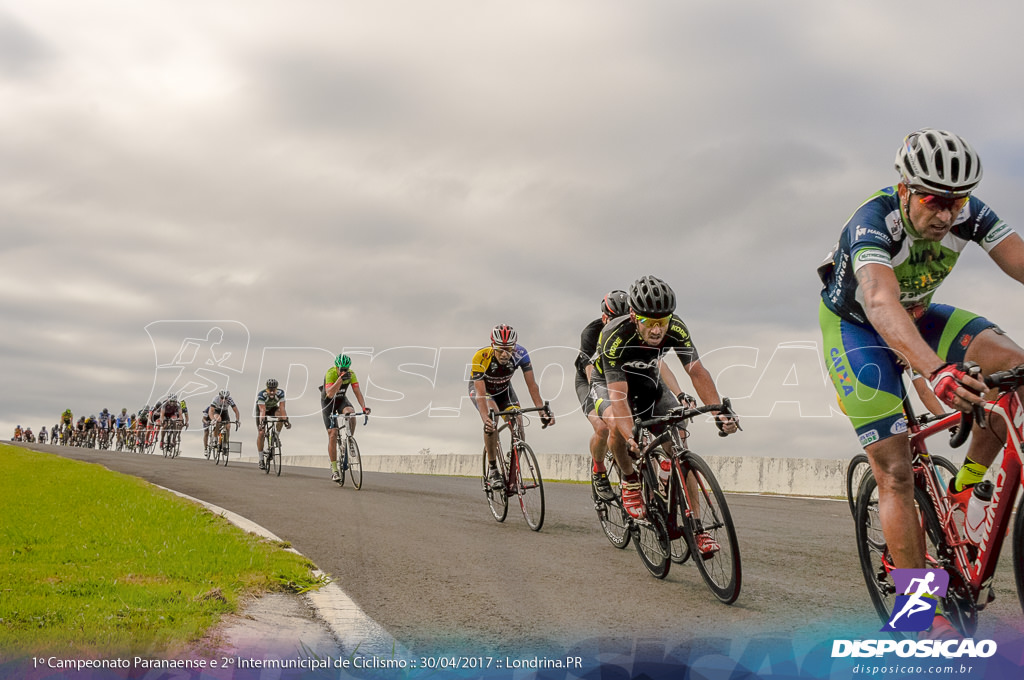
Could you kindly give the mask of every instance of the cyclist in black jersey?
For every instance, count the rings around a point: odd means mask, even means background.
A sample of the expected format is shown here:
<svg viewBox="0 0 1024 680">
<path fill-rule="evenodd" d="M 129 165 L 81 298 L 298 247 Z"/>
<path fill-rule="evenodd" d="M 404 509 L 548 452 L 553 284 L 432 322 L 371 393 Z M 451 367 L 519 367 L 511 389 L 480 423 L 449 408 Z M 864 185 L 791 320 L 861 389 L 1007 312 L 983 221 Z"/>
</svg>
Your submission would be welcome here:
<svg viewBox="0 0 1024 680">
<path fill-rule="evenodd" d="M 592 458 L 592 484 L 597 495 L 604 500 L 613 500 L 615 496 L 608 479 L 605 463 L 605 456 L 609 431 L 607 426 L 595 410 L 591 393 L 590 378 L 594 368 L 593 361 L 601 331 L 609 321 L 628 314 L 629 309 L 627 292 L 620 290 L 614 290 L 605 295 L 601 303 L 601 316 L 588 324 L 581 333 L 580 348 L 575 364 L 576 370 L 575 389 L 583 411 L 594 431 L 590 438 L 589 447 Z"/>
<path fill-rule="evenodd" d="M 492 330 L 490 347 L 482 348 L 476 352 L 473 358 L 468 390 L 483 421 L 484 429 L 484 441 L 489 463 L 489 480 L 493 488 L 503 488 L 504 482 L 496 466 L 497 435 L 493 422 L 488 416 L 489 408 L 498 411 L 519 406 L 519 400 L 511 384 L 511 378 L 517 369 L 521 369 L 534 405 L 539 408 L 544 406 L 527 350 L 517 343 L 517 333 L 511 326 L 499 324 Z M 541 420 L 545 427 L 555 423 L 554 415 L 549 411 L 541 414 Z"/>
<path fill-rule="evenodd" d="M 265 438 L 263 428 L 264 419 L 268 416 L 281 418 L 275 425 L 278 434 L 283 427 L 292 428 L 287 418 L 284 390 L 278 388 L 279 383 L 275 378 L 269 378 L 266 383 L 266 388 L 258 393 L 257 398 L 257 449 L 259 453 L 259 469 L 266 470 L 265 458 L 268 452 L 264 449 Z"/>
<path fill-rule="evenodd" d="M 702 402 L 708 404 L 721 402 L 713 377 L 701 363 L 687 327 L 675 313 L 676 294 L 664 281 L 652 276 L 645 276 L 632 283 L 629 294 L 630 313 L 607 324 L 600 335 L 591 381 L 594 408 L 609 428 L 608 444 L 622 475 L 622 500 L 624 509 L 634 518 L 642 518 L 644 513 L 638 476 L 628 451 L 639 452 L 639 447 L 632 437 L 634 416 L 647 418 L 664 414 L 679 403 L 674 394 L 681 392 L 673 374 L 661 370 L 665 353 L 675 351 Z M 716 413 L 716 424 L 726 435 L 735 432 L 738 426 L 734 418 Z"/>
</svg>

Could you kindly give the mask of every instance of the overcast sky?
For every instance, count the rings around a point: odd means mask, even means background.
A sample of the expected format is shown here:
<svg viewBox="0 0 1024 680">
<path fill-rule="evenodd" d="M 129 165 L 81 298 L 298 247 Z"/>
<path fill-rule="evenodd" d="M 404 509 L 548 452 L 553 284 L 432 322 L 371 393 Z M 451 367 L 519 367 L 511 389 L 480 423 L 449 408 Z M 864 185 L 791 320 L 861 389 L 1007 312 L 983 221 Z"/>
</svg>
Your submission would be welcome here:
<svg viewBox="0 0 1024 680">
<path fill-rule="evenodd" d="M 0 2 L 0 377 L 0 432 L 8 439 L 15 425 L 51 426 L 66 407 L 77 415 L 140 407 L 171 389 L 191 391 L 190 411 L 201 411 L 215 382 L 227 384 L 246 415 L 267 376 L 281 380 L 297 425 L 285 438 L 286 453 L 323 452 L 326 442 L 315 389 L 337 351 L 353 351 L 354 367 L 377 418 L 359 435 L 364 453 L 476 453 L 482 444 L 479 421 L 464 398 L 468 362 L 497 322 L 516 326 L 560 418 L 554 430 L 530 429 L 529 438 L 540 452 L 583 452 L 590 431 L 571 390 L 573 349 L 604 294 L 648 273 L 665 278 L 680 294 L 679 310 L 722 393 L 736 398 L 746 432 L 720 441 L 709 424 L 695 429 L 695 449 L 712 454 L 848 457 L 859 446 L 846 419 L 828 413 L 835 400 L 820 358 L 815 268 L 836 241 L 843 222 L 872 191 L 897 181 L 892 159 L 905 134 L 924 125 L 948 129 L 968 138 L 984 159 L 985 178 L 978 195 L 1013 226 L 1024 216 L 1024 66 L 1019 29 L 1024 12 L 1018 3 L 901 2 L 425 2 L 60 2 Z M 1024 295 L 973 245 L 936 298 L 985 314 L 1024 339 Z M 251 448 L 254 426 L 247 419 L 243 439 Z"/>
</svg>

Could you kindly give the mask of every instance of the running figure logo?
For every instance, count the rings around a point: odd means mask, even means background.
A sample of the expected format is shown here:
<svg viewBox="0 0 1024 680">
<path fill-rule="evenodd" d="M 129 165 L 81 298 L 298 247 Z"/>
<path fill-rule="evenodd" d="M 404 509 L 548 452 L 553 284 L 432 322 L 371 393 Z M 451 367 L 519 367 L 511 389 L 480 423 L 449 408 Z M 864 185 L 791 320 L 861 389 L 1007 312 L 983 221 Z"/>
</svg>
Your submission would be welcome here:
<svg viewBox="0 0 1024 680">
<path fill-rule="evenodd" d="M 880 631 L 924 631 L 930 627 L 935 616 L 938 599 L 946 595 L 949 577 L 948 573 L 940 569 L 894 569 L 891 573 L 897 593 L 903 593 L 896 596 L 891 618 Z"/>
</svg>

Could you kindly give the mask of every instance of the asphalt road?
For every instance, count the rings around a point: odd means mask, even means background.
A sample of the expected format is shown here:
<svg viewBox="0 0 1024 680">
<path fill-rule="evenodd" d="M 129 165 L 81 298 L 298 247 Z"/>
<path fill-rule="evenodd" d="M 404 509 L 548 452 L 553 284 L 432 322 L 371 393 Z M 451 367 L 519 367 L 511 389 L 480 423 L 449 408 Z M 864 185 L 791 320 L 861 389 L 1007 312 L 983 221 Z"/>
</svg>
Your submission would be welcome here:
<svg viewBox="0 0 1024 680">
<path fill-rule="evenodd" d="M 515 505 L 502 525 L 491 518 L 477 479 L 367 473 L 361 491 L 333 484 L 326 469 L 285 468 L 280 477 L 267 476 L 252 465 L 232 463 L 226 468 L 205 460 L 46 447 L 70 458 L 93 462 L 216 504 L 253 520 L 284 539 L 334 577 L 339 586 L 410 651 L 478 654 L 533 650 L 573 650 L 638 649 L 646 643 L 673 650 L 682 647 L 715 649 L 721 653 L 754 640 L 876 637 L 880 624 L 870 606 L 855 550 L 853 523 L 846 502 L 734 494 L 728 496 L 742 551 L 743 585 L 739 599 L 731 606 L 720 604 L 705 586 L 693 564 L 674 565 L 665 581 L 649 576 L 632 546 L 618 551 L 607 542 L 596 519 L 587 484 L 546 483 L 547 514 L 542 532 L 530 532 Z M 1007 543 L 996 579 L 997 599 L 982 614 L 977 638 L 1022 629 L 1022 620 Z"/>
</svg>

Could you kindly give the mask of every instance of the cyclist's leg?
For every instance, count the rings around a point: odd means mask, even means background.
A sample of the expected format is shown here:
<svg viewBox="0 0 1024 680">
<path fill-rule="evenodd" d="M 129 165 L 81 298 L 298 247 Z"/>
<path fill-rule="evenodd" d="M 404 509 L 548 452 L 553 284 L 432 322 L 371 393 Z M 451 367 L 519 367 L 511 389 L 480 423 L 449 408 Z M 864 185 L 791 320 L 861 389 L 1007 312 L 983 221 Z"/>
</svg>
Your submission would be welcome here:
<svg viewBox="0 0 1024 680">
<path fill-rule="evenodd" d="M 819 319 L 822 329 L 824 358 L 843 410 L 849 418 L 868 457 L 878 486 L 879 514 L 883 532 L 896 568 L 924 568 L 923 536 L 914 500 L 914 487 L 909 440 L 906 435 L 907 424 L 902 409 L 902 370 L 894 353 L 870 326 L 854 324 L 839 317 L 821 303 L 819 310 Z"/>
<path fill-rule="evenodd" d="M 995 324 L 985 318 L 964 310 L 945 305 L 933 304 L 917 323 L 922 335 L 941 358 L 952 363 L 971 361 L 978 364 L 984 374 L 1012 368 L 1024 362 L 1024 350 L 1011 339 Z M 964 467 L 958 475 L 958 482 L 977 483 L 1001 449 L 1006 437 L 1002 421 L 998 419 L 990 419 L 994 427 L 983 430 L 978 426 L 974 427 Z M 1020 396 L 1024 399 L 1024 390 L 1020 390 Z M 989 396 L 995 397 L 995 390 Z"/>
<path fill-rule="evenodd" d="M 338 403 L 333 399 L 321 399 L 321 410 L 324 423 L 328 438 L 327 450 L 330 462 L 331 474 L 332 481 L 338 481 L 340 478 L 337 459 L 337 448 L 338 426 L 337 419 Z"/>
<path fill-rule="evenodd" d="M 495 468 L 496 462 L 498 437 L 497 433 L 486 433 L 485 431 L 484 436 L 484 448 L 487 454 L 488 461 L 491 468 Z M 491 395 L 488 395 L 488 399 L 487 403 L 490 410 L 498 411 L 502 410 Z M 473 381 L 469 381 L 468 386 L 468 393 L 471 400 L 475 405 L 476 392 Z"/>
<path fill-rule="evenodd" d="M 605 461 L 605 455 L 608 450 L 608 427 L 597 413 L 590 383 L 577 374 L 576 387 L 576 392 L 584 414 L 587 418 L 593 430 L 589 442 L 589 449 L 592 460 L 592 483 L 594 490 L 601 499 L 608 501 L 615 500 L 615 494 L 610 483 Z"/>
</svg>

